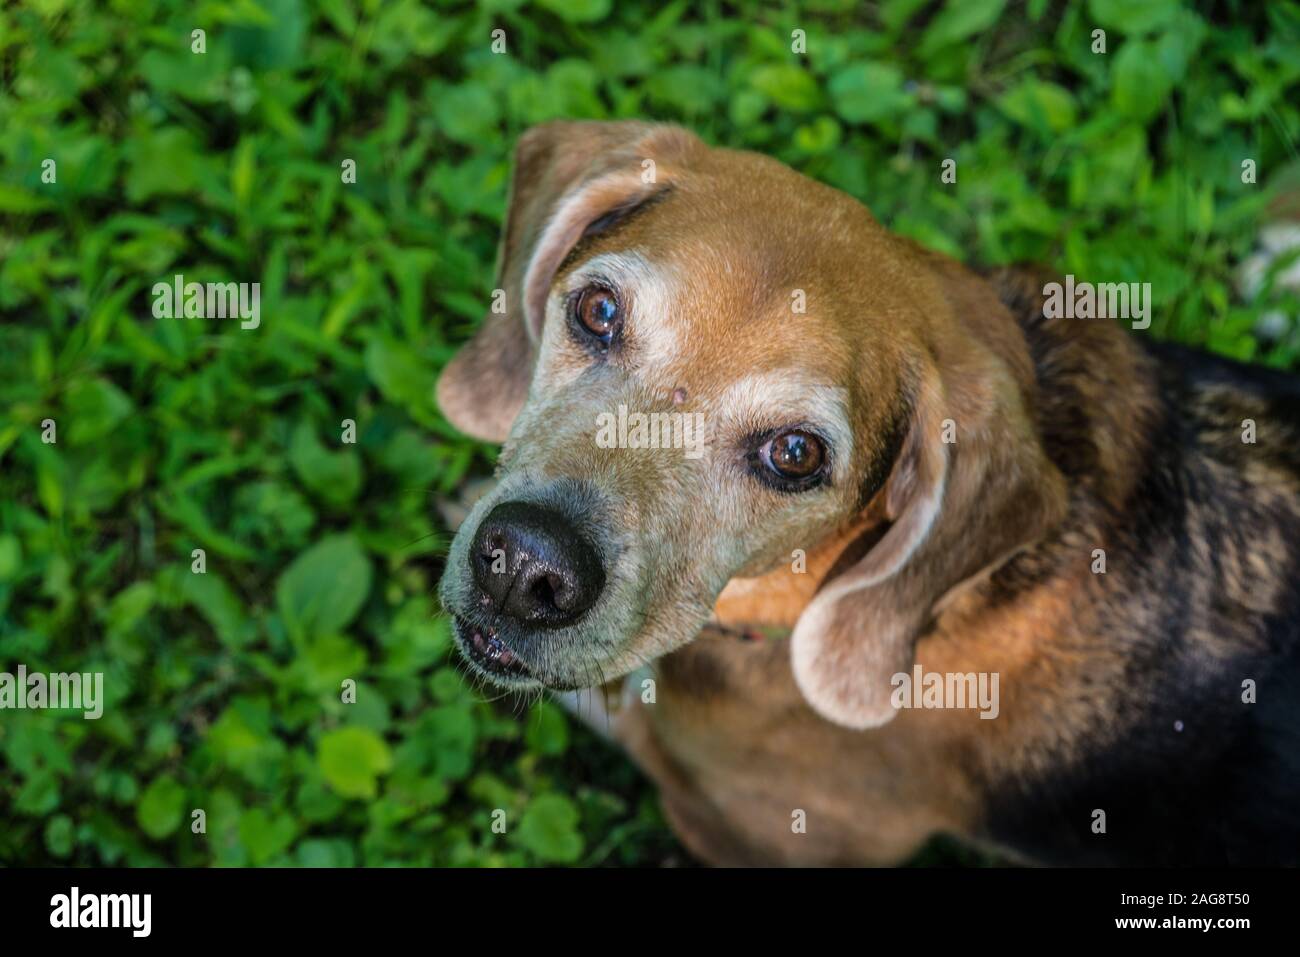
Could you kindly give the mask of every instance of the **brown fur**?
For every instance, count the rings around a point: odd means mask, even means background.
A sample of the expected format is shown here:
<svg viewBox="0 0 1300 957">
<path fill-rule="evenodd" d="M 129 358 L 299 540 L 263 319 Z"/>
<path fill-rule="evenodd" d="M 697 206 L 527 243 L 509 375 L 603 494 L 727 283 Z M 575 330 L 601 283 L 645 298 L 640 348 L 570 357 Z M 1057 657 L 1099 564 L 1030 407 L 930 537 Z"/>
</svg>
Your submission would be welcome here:
<svg viewBox="0 0 1300 957">
<path fill-rule="evenodd" d="M 673 828 L 701 858 L 715 863 L 896 864 L 939 831 L 1030 859 L 1067 862 L 1258 862 L 1287 859 L 1262 829 L 1298 827 L 1283 798 L 1297 795 L 1296 535 L 1300 530 L 1296 385 L 1286 379 L 1150 351 L 1112 321 L 1044 318 L 1042 273 L 1018 268 L 984 275 L 887 233 L 858 203 L 762 157 L 709 148 L 681 130 L 637 124 L 553 124 L 528 133 L 521 145 L 500 268 L 510 304 L 444 373 L 438 397 L 450 420 L 476 435 L 504 439 L 503 492 L 583 502 L 581 520 L 610 531 L 606 549 L 640 573 L 580 635 L 512 638 L 515 650 L 548 685 L 570 688 L 656 659 L 654 704 L 632 693 L 614 715 L 614 735 L 660 787 Z M 755 409 L 719 406 L 744 376 L 791 368 L 843 391 L 854 451 L 828 490 L 792 497 L 763 491 L 726 458 Z M 629 330 L 627 346 L 600 368 L 565 336 L 561 292 L 597 256 L 635 252 L 674 296 Z M 592 447 L 574 418 L 619 400 L 669 410 L 675 388 L 723 423 L 719 447 L 704 465 Z M 1003 694 L 995 721 L 966 710 L 894 709 L 889 677 L 916 664 L 929 673 L 998 673 Z M 454 545 L 443 599 L 457 616 L 473 613 Z M 1239 699 L 1244 678 L 1276 696 L 1253 711 Z M 643 280 L 625 291 L 634 307 L 662 294 Z M 1090 827 L 1095 809 L 1109 810 L 1113 830 L 1098 835 Z M 1240 419 L 1259 421 L 1258 444 L 1241 443 Z M 789 314 L 790 290 L 807 291 L 807 314 Z M 656 184 L 638 177 L 647 156 L 660 164 Z M 806 571 L 790 568 L 793 548 L 807 551 Z M 1091 569 L 1096 548 L 1107 552 L 1106 574 Z M 791 637 L 738 638 L 763 627 Z M 1254 774 L 1255 792 L 1242 790 L 1237 774 Z M 806 834 L 790 827 L 803 810 Z"/>
</svg>

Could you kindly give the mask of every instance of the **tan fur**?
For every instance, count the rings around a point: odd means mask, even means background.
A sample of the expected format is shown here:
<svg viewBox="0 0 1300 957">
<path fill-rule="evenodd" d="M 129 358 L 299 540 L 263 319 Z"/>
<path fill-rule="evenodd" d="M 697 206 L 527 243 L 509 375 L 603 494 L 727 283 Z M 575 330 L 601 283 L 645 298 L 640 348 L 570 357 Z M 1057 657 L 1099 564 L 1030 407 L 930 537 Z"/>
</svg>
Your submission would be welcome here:
<svg viewBox="0 0 1300 957">
<path fill-rule="evenodd" d="M 659 786 L 673 827 L 699 856 L 714 863 L 895 864 L 941 830 L 983 842 L 988 793 L 1076 758 L 1124 729 L 1110 690 L 1125 681 L 1123 637 L 1098 617 L 1106 581 L 1088 570 L 1093 547 L 1109 545 L 1101 515 L 1122 509 L 1132 494 L 1155 405 L 1148 363 L 1113 323 L 1080 323 L 1064 353 L 1089 374 L 1055 373 L 1097 415 L 1078 426 L 1096 464 L 1068 481 L 1043 444 L 1048 422 L 1070 419 L 1060 392 L 1043 395 L 1028 340 L 1003 299 L 1038 295 L 1033 275 L 1002 276 L 999 289 L 963 266 L 889 234 L 855 201 L 759 155 L 708 148 L 685 131 L 642 124 L 564 123 L 535 128 L 520 143 L 500 269 L 510 311 L 493 317 L 441 377 L 437 397 L 449 420 L 473 435 L 504 440 L 499 487 L 468 519 L 449 556 L 443 599 L 457 615 L 469 604 L 463 542 L 483 508 L 578 481 L 599 491 L 597 510 L 619 557 L 593 619 L 524 660 L 552 687 L 581 687 L 654 661 L 655 703 L 631 694 L 614 719 L 614 734 Z M 796 423 L 800 414 L 844 418 L 847 431 L 829 488 L 789 496 L 766 489 L 744 473 L 738 445 L 747 428 Z M 566 328 L 563 305 L 603 257 L 663 270 L 652 287 L 629 279 L 627 343 L 597 371 Z M 715 426 L 703 460 L 593 446 L 591 416 L 620 402 L 644 411 L 703 411 Z M 917 663 L 927 672 L 995 672 L 1001 676 L 1001 714 L 993 721 L 964 710 L 897 710 L 889 703 L 890 676 Z M 746 378 L 805 382 L 803 393 L 843 394 L 843 412 L 784 408 L 798 401 L 747 402 Z M 1263 550 L 1222 555 L 1231 587 L 1243 594 L 1285 544 L 1266 540 Z M 656 204 L 608 233 L 582 237 L 593 220 L 659 190 Z M 747 642 L 736 636 L 765 626 L 792 633 Z M 640 180 L 646 158 L 657 162 L 657 183 Z M 789 310 L 793 290 L 806 294 L 806 314 Z M 1265 608 L 1280 598 L 1276 592 L 1244 597 Z M 806 572 L 791 568 L 794 548 L 806 552 Z M 798 811 L 807 814 L 807 834 L 790 827 Z M 1131 625 L 1155 628 L 1137 609 Z M 949 420 L 957 441 L 940 439 Z"/>
</svg>

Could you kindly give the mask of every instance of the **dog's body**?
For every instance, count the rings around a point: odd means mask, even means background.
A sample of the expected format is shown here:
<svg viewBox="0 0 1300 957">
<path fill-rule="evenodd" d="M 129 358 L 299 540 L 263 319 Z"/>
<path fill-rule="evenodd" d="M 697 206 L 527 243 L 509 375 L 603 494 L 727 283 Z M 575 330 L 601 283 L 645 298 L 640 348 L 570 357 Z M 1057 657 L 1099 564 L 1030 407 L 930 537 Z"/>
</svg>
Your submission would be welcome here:
<svg viewBox="0 0 1300 957">
<path fill-rule="evenodd" d="M 803 607 L 769 597 L 786 591 L 778 580 L 747 582 L 723 592 L 719 617 L 736 628 L 716 630 L 658 662 L 654 707 L 627 693 L 611 713 L 612 729 L 659 787 L 674 830 L 705 861 L 730 864 L 886 864 L 903 862 L 934 834 L 945 831 L 1032 861 L 1056 864 L 1296 864 L 1300 859 L 1300 600 L 1297 565 L 1300 392 L 1295 380 L 1180 349 L 1147 349 L 1114 323 L 1042 319 L 1042 278 L 1026 272 L 994 276 L 1035 351 L 1043 396 L 1039 426 L 1073 488 L 1070 515 L 1049 539 L 1010 560 L 937 617 L 916 648 L 924 672 L 997 672 L 1004 690 L 999 719 L 984 722 L 972 711 L 908 709 L 882 729 L 862 733 L 829 724 L 810 709 L 792 680 L 786 639 L 736 635 L 757 625 L 793 627 Z M 1241 442 L 1245 418 L 1257 423 L 1257 446 Z M 1105 548 L 1105 573 L 1093 572 L 1092 547 Z M 791 830 L 794 810 L 806 811 L 806 834 Z M 1255 703 L 1244 703 L 1247 679 L 1257 688 Z M 1105 812 L 1105 833 L 1094 832 L 1097 809 Z"/>
<path fill-rule="evenodd" d="M 1069 864 L 1300 863 L 1300 388 L 1294 379 L 1171 348 L 1147 346 L 1109 320 L 1044 318 L 1042 275 L 1012 269 L 981 278 L 949 260 L 879 233 L 823 187 L 655 127 L 611 125 L 552 128 L 521 148 L 512 217 L 504 244 L 502 275 L 532 304 L 533 347 L 498 323 L 444 379 L 439 397 L 454 423 L 490 438 L 515 425 L 503 459 L 504 490 L 475 510 L 453 549 L 443 593 L 467 653 L 473 641 L 482 668 L 505 685 L 573 687 L 621 674 L 652 657 L 653 686 L 632 681 L 609 716 L 610 730 L 660 787 L 673 828 L 702 860 L 725 864 L 888 864 L 903 861 L 934 833 L 949 833 L 1036 862 Z M 837 226 L 832 246 L 806 261 L 777 241 L 749 282 L 809 290 L 822 309 L 798 321 L 815 346 L 805 352 L 775 324 L 749 347 L 725 308 L 726 345 L 701 340 L 673 362 L 658 361 L 654 383 L 694 396 L 723 423 L 715 465 L 673 465 L 562 450 L 538 436 L 538 410 L 610 402 L 629 375 L 648 403 L 644 362 L 670 349 L 646 327 L 691 288 L 730 302 L 726 278 L 712 291 L 645 277 L 646 263 L 721 263 L 729 277 L 734 257 L 678 256 L 683 208 L 721 222 L 700 236 L 706 254 L 740 241 L 762 221 L 759 199 L 693 200 L 693 176 L 712 197 L 735 175 L 757 178 L 748 192 L 774 191 L 803 217 L 816 210 Z M 725 364 L 789 366 L 810 375 L 808 408 L 787 397 L 771 403 L 828 445 L 825 488 L 774 496 L 726 476 L 745 429 L 726 430 L 734 390 L 708 388 Z M 520 609 L 517 586 L 530 572 L 528 549 L 564 551 L 549 531 L 511 546 L 507 588 L 476 566 L 481 594 L 457 566 L 482 561 L 507 526 L 493 518 L 512 497 L 542 503 L 580 525 L 605 570 L 584 586 L 600 595 L 566 618 L 575 587 L 564 555 L 542 591 L 565 599 Z M 642 276 L 624 281 L 629 346 L 590 370 L 566 356 L 555 307 L 589 262 L 636 260 Z M 677 194 L 607 233 L 584 225 L 648 204 L 619 195 L 609 170 L 529 156 L 577 137 L 593 153 L 635 143 L 614 165 L 658 155 Z M 1002 695 L 991 721 L 970 708 L 897 708 L 891 679 L 919 668 L 928 675 L 997 675 Z M 513 372 L 498 385 L 499 411 L 460 395 L 500 357 L 534 378 L 528 391 Z M 847 278 L 831 258 L 844 245 L 875 272 L 871 280 Z M 505 644 L 514 672 L 496 668 L 482 652 Z M 656 497 L 668 497 L 679 528 L 658 517 Z M 733 548 L 707 539 L 715 524 L 739 543 Z M 564 210 L 596 198 L 568 228 Z M 762 396 L 736 419 L 762 418 Z M 546 630 L 520 624 L 546 612 Z M 862 310 L 886 320 L 857 324 Z"/>
</svg>

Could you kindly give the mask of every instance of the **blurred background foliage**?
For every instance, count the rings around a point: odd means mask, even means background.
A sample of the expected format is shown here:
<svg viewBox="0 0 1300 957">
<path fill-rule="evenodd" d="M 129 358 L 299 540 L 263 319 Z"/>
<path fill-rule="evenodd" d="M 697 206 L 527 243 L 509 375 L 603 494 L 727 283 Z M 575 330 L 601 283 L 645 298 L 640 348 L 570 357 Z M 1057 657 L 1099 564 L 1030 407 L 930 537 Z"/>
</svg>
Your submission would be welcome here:
<svg viewBox="0 0 1300 957">
<path fill-rule="evenodd" d="M 1297 358 L 1296 297 L 1278 278 L 1295 256 L 1259 270 L 1245 294 L 1234 280 L 1268 220 L 1292 216 L 1300 103 L 1300 7 L 1295 2 L 816 0 L 787 5 L 569 0 L 417 3 L 413 0 L 242 0 L 199 2 L 29 0 L 0 7 L 0 670 L 104 671 L 108 705 L 99 722 L 72 713 L 0 711 L 0 862 L 104 864 L 663 864 L 687 860 L 664 829 L 654 794 L 627 764 L 550 703 L 492 702 L 461 679 L 433 593 L 449 535 L 435 504 L 492 467 L 494 450 L 456 434 L 431 403 L 435 376 L 485 311 L 514 138 L 529 125 L 557 117 L 641 117 L 683 122 L 714 143 L 765 151 L 864 200 L 891 227 L 970 262 L 1037 260 L 1093 280 L 1152 282 L 1155 334 L 1287 368 Z M 262 326 L 242 331 L 235 320 L 154 319 L 150 287 L 180 272 L 190 281 L 261 282 Z M 942 159 L 958 160 L 957 184 L 939 183 Z M 206 810 L 207 834 L 191 833 L 191 809 Z M 355 705 L 339 700 L 344 678 L 359 682 Z M 207 574 L 190 573 L 194 548 L 207 551 Z M 57 445 L 39 439 L 44 418 L 57 421 Z M 357 422 L 356 445 L 340 442 L 343 419 Z M 1245 158 L 1257 162 L 1258 184 L 1241 182 Z M 806 31 L 806 55 L 792 53 L 792 30 Z M 206 30 L 206 53 L 191 52 L 194 29 Z M 356 161 L 356 184 L 340 181 L 345 159 Z M 506 54 L 489 49 L 495 28 L 506 33 Z M 496 808 L 507 811 L 507 833 L 490 828 Z M 1106 53 L 1093 53 L 1093 30 L 1106 30 Z M 57 182 L 41 181 L 47 158 L 57 160 Z"/>
</svg>

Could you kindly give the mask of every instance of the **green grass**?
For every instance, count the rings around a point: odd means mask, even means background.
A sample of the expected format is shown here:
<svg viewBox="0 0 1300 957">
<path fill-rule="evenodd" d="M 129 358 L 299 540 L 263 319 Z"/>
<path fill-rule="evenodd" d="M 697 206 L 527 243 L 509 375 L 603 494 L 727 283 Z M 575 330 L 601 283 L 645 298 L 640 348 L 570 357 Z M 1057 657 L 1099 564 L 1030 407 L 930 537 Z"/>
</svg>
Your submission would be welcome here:
<svg viewBox="0 0 1300 957">
<path fill-rule="evenodd" d="M 862 199 L 892 228 L 972 262 L 1033 260 L 1104 281 L 1152 282 L 1156 334 L 1288 368 L 1300 348 L 1294 327 L 1266 343 L 1253 330 L 1270 307 L 1296 312 L 1296 298 L 1272 287 L 1244 302 L 1232 280 L 1274 198 L 1295 181 L 1300 109 L 1300 5 L 1290 2 L 1183 5 L 1167 0 L 809 2 L 780 6 L 555 0 L 424 6 L 411 0 L 238 0 L 194 3 L 32 1 L 0 9 L 0 670 L 104 671 L 108 706 L 99 722 L 54 712 L 0 711 L 0 862 L 104 864 L 654 864 L 685 860 L 660 819 L 655 796 L 628 765 L 547 703 L 519 715 L 462 682 L 433 593 L 448 537 L 434 504 L 492 466 L 494 450 L 458 435 L 432 405 L 432 381 L 487 305 L 513 139 L 531 124 L 557 117 L 644 117 L 682 122 L 717 144 L 761 150 Z M 261 282 L 261 326 L 244 331 L 235 320 L 154 319 L 151 286 L 179 272 L 189 280 Z M 939 183 L 943 159 L 957 160 L 957 184 Z M 508 53 L 492 54 L 490 32 L 505 29 Z M 1242 160 L 1257 162 L 1258 183 L 1242 183 Z M 339 700 L 344 679 L 357 681 L 356 704 Z M 794 29 L 806 31 L 807 54 L 791 53 Z M 1106 29 L 1107 53 L 1091 52 L 1096 27 Z M 192 810 L 204 809 L 207 833 L 192 833 Z M 193 29 L 205 29 L 206 53 L 191 52 Z M 192 573 L 193 550 L 205 550 L 206 574 Z M 41 441 L 45 419 L 55 420 L 57 443 Z M 342 182 L 343 161 L 356 161 L 356 183 Z M 347 419 L 356 422 L 356 444 L 340 441 Z M 507 832 L 493 832 L 494 810 L 506 811 Z"/>
</svg>

